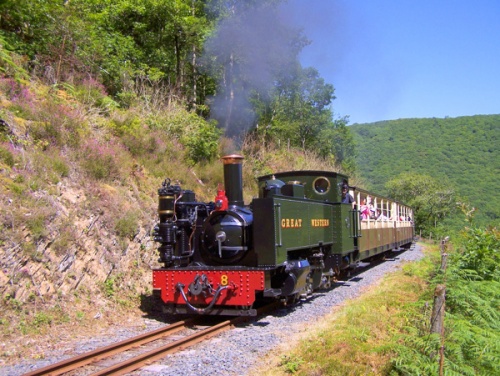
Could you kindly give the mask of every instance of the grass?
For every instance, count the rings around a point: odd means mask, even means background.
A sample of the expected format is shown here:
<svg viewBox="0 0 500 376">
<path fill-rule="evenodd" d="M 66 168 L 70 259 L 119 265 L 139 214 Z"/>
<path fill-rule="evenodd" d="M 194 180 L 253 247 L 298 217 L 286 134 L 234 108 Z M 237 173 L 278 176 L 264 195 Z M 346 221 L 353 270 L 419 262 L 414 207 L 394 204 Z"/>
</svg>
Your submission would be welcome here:
<svg viewBox="0 0 500 376">
<path fill-rule="evenodd" d="M 396 356 L 401 334 L 405 333 L 406 326 L 416 318 L 426 317 L 428 306 L 424 302 L 433 298 L 427 281 L 435 269 L 432 255 L 437 249 L 433 247 L 427 252 L 431 255 L 421 261 L 405 265 L 402 270 L 385 277 L 380 284 L 371 287 L 359 298 L 349 301 L 321 322 L 310 328 L 306 338 L 302 338 L 293 349 L 287 351 L 286 355 L 280 355 L 270 361 L 272 365 L 270 370 L 258 372 L 266 376 L 293 374 L 298 375 L 396 375 L 393 370 L 392 361 Z"/>
</svg>

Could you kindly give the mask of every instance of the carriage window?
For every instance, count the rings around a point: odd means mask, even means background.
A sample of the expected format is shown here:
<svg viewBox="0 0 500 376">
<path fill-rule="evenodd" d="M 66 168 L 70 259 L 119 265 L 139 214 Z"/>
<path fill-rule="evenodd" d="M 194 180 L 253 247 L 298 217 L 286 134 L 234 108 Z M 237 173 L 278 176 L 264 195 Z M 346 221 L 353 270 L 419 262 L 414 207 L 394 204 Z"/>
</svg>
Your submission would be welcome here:
<svg viewBox="0 0 500 376">
<path fill-rule="evenodd" d="M 320 194 L 325 194 L 329 191 L 330 187 L 330 183 L 329 180 L 323 177 L 320 177 L 314 180 L 313 186 L 315 191 Z"/>
</svg>

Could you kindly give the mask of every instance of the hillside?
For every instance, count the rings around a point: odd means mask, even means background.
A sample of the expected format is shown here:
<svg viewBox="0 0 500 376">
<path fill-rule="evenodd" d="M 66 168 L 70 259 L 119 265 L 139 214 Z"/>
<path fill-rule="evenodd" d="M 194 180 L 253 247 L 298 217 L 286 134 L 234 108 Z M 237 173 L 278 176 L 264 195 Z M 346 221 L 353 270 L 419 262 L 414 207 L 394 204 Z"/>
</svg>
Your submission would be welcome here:
<svg viewBox="0 0 500 376">
<path fill-rule="evenodd" d="M 2 354 L 10 361 L 25 354 L 28 346 L 43 349 L 48 334 L 57 330 L 61 333 L 89 330 L 98 331 L 100 327 L 119 322 L 134 323 L 137 317 L 151 313 L 151 268 L 158 267 L 158 254 L 151 233 L 157 219 L 157 190 L 165 178 L 170 178 L 184 188 L 193 190 L 200 201 L 210 201 L 215 197 L 218 184 L 223 183 L 223 167 L 217 158 L 193 163 L 194 154 L 198 155 L 214 144 L 217 156 L 234 147 L 229 140 L 219 137 L 213 126 L 195 114 L 177 105 L 161 102 L 157 108 L 142 102 L 127 109 L 112 107 L 112 100 L 93 84 L 79 86 L 65 85 L 64 89 L 33 82 L 21 84 L 12 79 L 0 78 L 0 255 L 0 333 Z M 290 149 L 277 150 L 248 139 L 241 151 L 246 157 L 244 164 L 244 198 L 247 203 L 256 193 L 255 176 L 291 169 L 333 169 L 332 165 L 312 153 Z M 212 133 L 218 136 L 216 142 L 207 144 Z"/>
<path fill-rule="evenodd" d="M 447 179 L 456 189 L 460 196 L 467 198 L 478 210 L 476 220 L 478 224 L 498 223 L 500 216 L 500 146 L 499 142 L 500 132 L 500 115 L 478 115 L 469 117 L 447 118 L 402 119 L 365 124 L 355 124 L 351 126 L 357 146 L 357 167 L 360 176 L 369 188 L 378 191 L 384 191 L 384 185 L 387 181 L 396 177 L 401 173 L 410 171 L 431 176 L 440 180 Z"/>
</svg>

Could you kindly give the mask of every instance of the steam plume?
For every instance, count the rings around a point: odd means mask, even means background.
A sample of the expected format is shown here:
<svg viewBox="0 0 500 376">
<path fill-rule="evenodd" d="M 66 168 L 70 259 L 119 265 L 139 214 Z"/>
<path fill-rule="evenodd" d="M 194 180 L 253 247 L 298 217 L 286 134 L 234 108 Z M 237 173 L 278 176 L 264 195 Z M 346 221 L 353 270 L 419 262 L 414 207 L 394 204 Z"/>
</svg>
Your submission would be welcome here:
<svg viewBox="0 0 500 376">
<path fill-rule="evenodd" d="M 212 67 L 212 73 L 220 77 L 219 92 L 211 100 L 211 117 L 217 120 L 220 127 L 224 128 L 226 136 L 235 139 L 238 144 L 248 129 L 255 125 L 255 115 L 250 102 L 253 95 L 257 96 L 261 99 L 268 98 L 271 90 L 278 76 L 285 75 L 296 65 L 298 54 L 305 43 L 299 31 L 290 27 L 280 15 L 276 7 L 264 6 L 243 10 L 235 10 L 231 16 L 221 21 L 213 37 L 207 41 L 205 48 L 209 62 L 204 65 Z"/>
</svg>

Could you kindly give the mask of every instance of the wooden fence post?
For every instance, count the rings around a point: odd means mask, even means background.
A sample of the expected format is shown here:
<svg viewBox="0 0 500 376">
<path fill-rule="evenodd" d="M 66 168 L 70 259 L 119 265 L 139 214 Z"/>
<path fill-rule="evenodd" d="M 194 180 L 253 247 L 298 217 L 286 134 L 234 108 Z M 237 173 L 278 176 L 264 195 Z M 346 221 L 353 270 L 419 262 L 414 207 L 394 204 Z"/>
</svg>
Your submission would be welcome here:
<svg viewBox="0 0 500 376">
<path fill-rule="evenodd" d="M 436 286 L 434 294 L 434 302 L 431 320 L 431 333 L 436 333 L 440 335 L 441 344 L 439 352 L 440 356 L 439 361 L 439 376 L 443 376 L 444 372 L 444 324 L 445 302 L 446 285 L 442 284 Z M 447 264 L 447 243 L 450 237 L 447 237 L 441 240 L 440 247 L 441 259 L 440 272 L 445 273 Z"/>
<path fill-rule="evenodd" d="M 434 300 L 433 309 L 431 317 L 431 333 L 436 333 L 444 336 L 444 322 L 445 300 L 445 289 L 446 291 L 445 285 L 440 284 L 436 286 L 434 294 Z"/>
<path fill-rule="evenodd" d="M 448 254 L 446 252 L 447 247 L 446 245 L 447 239 L 443 239 L 441 242 L 440 250 L 441 256 L 441 262 L 440 271 L 444 273 L 446 270 L 447 262 L 447 258 Z"/>
<path fill-rule="evenodd" d="M 434 295 L 434 302 L 432 314 L 431 319 L 431 333 L 436 333 L 440 335 L 441 343 L 439 352 L 440 356 L 439 361 L 439 376 L 443 376 L 444 372 L 444 323 L 445 301 L 445 293 L 446 289 L 445 286 L 440 284 L 436 287 Z"/>
</svg>

